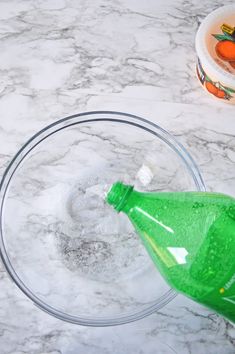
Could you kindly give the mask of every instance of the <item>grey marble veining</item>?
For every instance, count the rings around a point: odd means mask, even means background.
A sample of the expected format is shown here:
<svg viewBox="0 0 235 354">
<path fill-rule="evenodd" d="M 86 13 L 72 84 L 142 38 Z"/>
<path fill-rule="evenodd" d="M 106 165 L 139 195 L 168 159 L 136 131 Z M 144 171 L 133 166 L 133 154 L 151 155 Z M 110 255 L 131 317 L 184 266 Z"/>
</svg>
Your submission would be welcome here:
<svg viewBox="0 0 235 354">
<path fill-rule="evenodd" d="M 64 116 L 88 110 L 113 110 L 133 113 L 151 120 L 168 130 L 187 148 L 199 166 L 208 189 L 228 193 L 235 196 L 235 120 L 234 107 L 215 100 L 205 94 L 195 76 L 195 63 L 194 36 L 199 23 L 206 14 L 221 5 L 220 1 L 207 0 L 202 3 L 195 0 L 140 1 L 74 0 L 40 1 L 1 1 L 0 6 L 0 143 L 0 171 L 1 175 L 15 153 L 31 135 L 48 124 Z M 4 354 L 63 354 L 92 353 L 181 354 L 235 354 L 235 328 L 228 322 L 206 309 L 181 296 L 178 297 L 158 313 L 135 323 L 111 328 L 93 328 L 81 327 L 62 322 L 45 314 L 30 302 L 9 279 L 1 264 L 0 267 L 0 352 Z M 226 1 L 222 4 L 229 4 L 233 1 Z"/>
</svg>

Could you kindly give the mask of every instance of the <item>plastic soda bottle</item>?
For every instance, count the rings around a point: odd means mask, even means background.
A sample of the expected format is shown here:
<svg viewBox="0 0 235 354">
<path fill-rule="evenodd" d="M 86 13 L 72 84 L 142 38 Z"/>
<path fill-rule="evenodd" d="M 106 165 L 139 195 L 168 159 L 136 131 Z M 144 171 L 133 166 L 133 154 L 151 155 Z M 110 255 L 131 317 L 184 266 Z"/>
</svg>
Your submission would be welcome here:
<svg viewBox="0 0 235 354">
<path fill-rule="evenodd" d="M 214 310 L 235 323 L 235 199 L 229 196 L 217 193 L 197 192 L 156 192 L 144 193 L 134 190 L 132 186 L 118 182 L 112 186 L 107 195 L 106 200 L 118 212 L 124 212 L 129 218 L 142 240 L 144 245 L 161 274 L 173 289 Z"/>
</svg>

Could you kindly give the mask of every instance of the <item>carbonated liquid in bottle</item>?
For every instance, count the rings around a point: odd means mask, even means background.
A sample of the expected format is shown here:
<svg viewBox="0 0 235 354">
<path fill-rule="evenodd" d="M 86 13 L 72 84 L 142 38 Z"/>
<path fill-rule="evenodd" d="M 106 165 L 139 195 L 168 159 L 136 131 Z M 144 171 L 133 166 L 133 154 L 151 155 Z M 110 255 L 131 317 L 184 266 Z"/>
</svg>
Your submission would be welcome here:
<svg viewBox="0 0 235 354">
<path fill-rule="evenodd" d="M 105 200 L 115 208 L 117 212 L 124 212 L 129 218 L 143 242 L 153 261 L 162 275 L 171 287 L 198 302 L 214 310 L 235 323 L 235 199 L 229 196 L 217 193 L 197 192 L 159 192 L 143 193 L 134 190 L 132 186 L 117 182 L 112 186 Z"/>
</svg>

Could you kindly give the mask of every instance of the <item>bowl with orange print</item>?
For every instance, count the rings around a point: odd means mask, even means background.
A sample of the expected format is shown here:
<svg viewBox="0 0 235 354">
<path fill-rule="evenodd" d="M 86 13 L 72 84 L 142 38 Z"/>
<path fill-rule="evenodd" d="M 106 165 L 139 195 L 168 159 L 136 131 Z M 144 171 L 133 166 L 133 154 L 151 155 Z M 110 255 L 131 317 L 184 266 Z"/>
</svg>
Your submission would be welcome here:
<svg viewBox="0 0 235 354">
<path fill-rule="evenodd" d="M 216 98 L 223 102 L 235 103 L 235 5 L 230 5 L 219 8 L 211 13 L 204 19 L 199 28 L 196 37 L 196 49 L 198 58 L 197 65 L 197 75 L 203 87 L 211 96 Z"/>
</svg>

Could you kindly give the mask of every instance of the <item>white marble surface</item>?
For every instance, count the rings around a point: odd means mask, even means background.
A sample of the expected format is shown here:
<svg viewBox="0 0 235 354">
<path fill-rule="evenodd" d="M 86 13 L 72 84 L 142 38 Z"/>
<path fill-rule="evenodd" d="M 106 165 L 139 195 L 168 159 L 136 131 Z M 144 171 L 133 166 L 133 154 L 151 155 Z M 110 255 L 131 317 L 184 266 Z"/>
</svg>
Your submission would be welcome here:
<svg viewBox="0 0 235 354">
<path fill-rule="evenodd" d="M 9 2 L 0 0 L 0 115 L 0 165 L 2 173 L 13 155 L 33 133 L 61 117 L 79 112 L 91 110 L 117 110 L 136 114 L 152 120 L 174 134 L 186 147 L 198 163 L 208 189 L 229 193 L 235 196 L 235 112 L 234 107 L 212 99 L 201 88 L 195 76 L 194 36 L 199 23 L 206 14 L 221 5 L 220 1 L 173 0 L 123 1 L 92 0 L 13 1 Z M 111 328 L 93 328 L 81 327 L 62 322 L 47 315 L 33 305 L 9 279 L 4 269 L 0 265 L 0 352 L 4 354 L 19 354 L 23 353 L 38 354 L 116 353 L 155 354 L 173 353 L 186 354 L 235 354 L 235 328 L 230 324 L 210 311 L 180 296 L 158 313 L 135 323 Z M 233 2 L 224 0 L 223 5 Z"/>
</svg>

